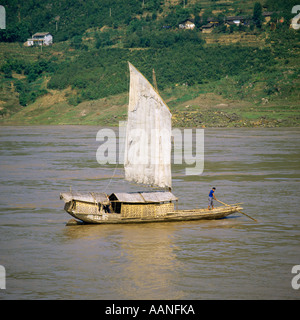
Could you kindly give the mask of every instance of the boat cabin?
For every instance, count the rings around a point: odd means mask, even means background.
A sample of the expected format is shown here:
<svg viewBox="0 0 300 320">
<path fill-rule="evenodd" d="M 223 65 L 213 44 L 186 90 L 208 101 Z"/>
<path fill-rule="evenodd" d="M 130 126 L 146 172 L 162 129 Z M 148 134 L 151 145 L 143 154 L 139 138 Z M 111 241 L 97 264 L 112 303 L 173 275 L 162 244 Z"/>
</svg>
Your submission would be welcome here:
<svg viewBox="0 0 300 320">
<path fill-rule="evenodd" d="M 133 193 L 114 193 L 109 196 L 111 202 L 112 208 L 114 213 L 120 213 L 122 217 L 133 218 L 145 217 L 149 216 L 153 216 L 153 214 L 157 216 L 161 215 L 165 215 L 169 212 L 174 211 L 174 202 L 179 200 L 170 192 L 135 192 Z"/>
<path fill-rule="evenodd" d="M 95 192 L 86 193 L 68 192 L 60 194 L 60 198 L 65 201 L 65 210 L 68 212 L 72 212 L 92 214 L 107 213 L 111 212 L 110 202 L 107 193 L 93 193 Z"/>
<path fill-rule="evenodd" d="M 174 202 L 177 203 L 178 199 L 170 192 L 143 192 L 121 193 L 114 193 L 109 196 L 105 193 L 78 193 L 74 192 L 70 193 L 62 193 L 59 197 L 65 201 L 65 210 L 72 214 L 102 215 L 117 214 L 125 218 L 139 218 L 151 216 L 158 216 L 165 215 L 169 212 L 174 211 Z"/>
</svg>

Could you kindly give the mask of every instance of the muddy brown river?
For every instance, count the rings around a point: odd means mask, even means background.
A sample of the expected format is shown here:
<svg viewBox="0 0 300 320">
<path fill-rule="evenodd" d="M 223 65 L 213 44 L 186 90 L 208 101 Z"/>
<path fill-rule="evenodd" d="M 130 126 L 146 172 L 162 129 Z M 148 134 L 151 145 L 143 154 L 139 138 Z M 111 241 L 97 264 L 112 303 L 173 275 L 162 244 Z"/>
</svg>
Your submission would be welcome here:
<svg viewBox="0 0 300 320">
<path fill-rule="evenodd" d="M 100 165 L 95 158 L 99 143 L 95 138 L 100 127 L 80 126 L 43 126 L 21 127 L 0 127 L 0 265 L 4 267 L 6 289 L 0 289 L 0 299 L 189 299 L 193 300 L 212 299 L 300 299 L 300 289 L 296 289 L 300 281 L 292 271 L 293 266 L 300 265 L 300 203 L 299 199 L 300 165 L 300 130 L 291 128 L 269 129 L 204 129 L 205 149 L 204 172 L 200 175 L 185 175 L 185 164 L 173 165 L 173 192 L 179 199 L 179 208 L 207 207 L 207 193 L 215 185 L 217 198 L 227 203 L 243 202 L 244 212 L 257 219 L 257 223 L 238 213 L 221 220 L 165 223 L 154 223 L 138 225 L 103 225 L 65 226 L 70 217 L 63 209 L 63 203 L 59 198 L 60 192 L 72 190 L 100 192 L 104 190 L 108 193 L 140 190 L 138 186 L 125 181 L 122 166 Z"/>
</svg>

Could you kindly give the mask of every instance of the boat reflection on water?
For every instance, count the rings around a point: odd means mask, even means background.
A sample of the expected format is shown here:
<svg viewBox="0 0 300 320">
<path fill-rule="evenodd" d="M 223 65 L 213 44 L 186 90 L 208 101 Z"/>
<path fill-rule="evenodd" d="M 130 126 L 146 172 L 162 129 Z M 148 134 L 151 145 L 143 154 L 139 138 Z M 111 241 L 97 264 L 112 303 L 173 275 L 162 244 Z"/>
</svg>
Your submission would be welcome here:
<svg viewBox="0 0 300 320">
<path fill-rule="evenodd" d="M 122 297 L 129 299 L 179 299 L 184 298 L 184 292 L 178 289 L 178 285 L 174 281 L 184 269 L 184 262 L 179 259 L 177 254 L 181 249 L 175 244 L 174 237 L 174 232 L 180 224 L 176 223 L 171 224 L 167 223 L 160 224 L 154 223 L 138 225 L 133 224 L 124 226 L 121 229 L 119 225 L 92 225 L 72 226 L 64 229 L 64 234 L 65 240 L 69 244 L 69 248 L 72 259 L 80 261 L 78 264 L 80 267 L 85 266 L 84 274 L 96 279 L 97 283 L 103 283 L 101 291 L 105 290 L 108 297 L 111 294 L 113 298 Z M 81 247 L 79 251 L 76 245 L 72 246 L 70 243 L 78 243 L 77 239 L 81 242 Z M 79 276 L 84 271 L 79 269 Z M 114 287 L 109 286 L 110 283 L 114 283 Z M 108 274 L 106 270 L 110 270 Z"/>
</svg>

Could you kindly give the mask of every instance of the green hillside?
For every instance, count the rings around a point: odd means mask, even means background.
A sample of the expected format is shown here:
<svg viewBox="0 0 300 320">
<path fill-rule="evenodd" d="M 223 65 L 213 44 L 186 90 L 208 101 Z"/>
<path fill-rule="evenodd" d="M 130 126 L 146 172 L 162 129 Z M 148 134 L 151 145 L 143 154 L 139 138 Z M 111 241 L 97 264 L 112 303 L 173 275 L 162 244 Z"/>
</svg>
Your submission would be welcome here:
<svg viewBox="0 0 300 320">
<path fill-rule="evenodd" d="M 0 124 L 85 124 L 116 125 L 118 121 L 126 119 L 129 79 L 127 61 L 131 62 L 152 82 L 152 69 L 155 70 L 159 91 L 173 112 L 173 125 L 178 126 L 298 126 L 300 117 L 299 102 L 299 61 L 300 31 L 290 28 L 291 10 L 296 1 L 268 0 L 259 2 L 250 0 L 230 1 L 200 1 L 195 0 L 175 1 L 144 0 L 88 1 L 51 1 L 45 0 L 20 2 L 22 1 L 3 1 L 7 14 L 7 30 L 0 30 Z M 24 43 L 34 32 L 50 31 L 54 38 L 53 46 L 25 47 Z M 249 25 L 227 26 L 224 22 L 226 17 L 236 15 L 248 17 Z M 208 16 L 218 21 L 212 33 L 204 34 L 200 28 L 208 22 Z M 187 19 L 192 19 L 196 26 L 194 30 L 180 30 L 177 25 Z M 272 10 L 271 21 L 266 21 L 260 13 Z"/>
</svg>

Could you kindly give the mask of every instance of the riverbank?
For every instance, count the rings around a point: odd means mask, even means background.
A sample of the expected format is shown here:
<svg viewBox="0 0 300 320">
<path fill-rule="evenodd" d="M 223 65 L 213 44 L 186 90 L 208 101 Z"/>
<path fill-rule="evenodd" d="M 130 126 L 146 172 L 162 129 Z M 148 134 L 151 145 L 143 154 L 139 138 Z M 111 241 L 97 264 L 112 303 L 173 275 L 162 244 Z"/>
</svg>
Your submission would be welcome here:
<svg viewBox="0 0 300 320">
<path fill-rule="evenodd" d="M 172 120 L 173 127 L 298 127 L 300 124 L 300 108 L 297 104 L 297 99 L 290 100 L 284 99 L 270 99 L 258 97 L 256 100 L 252 101 L 224 98 L 224 96 L 209 92 L 199 93 L 201 88 L 178 88 L 165 90 L 161 94 L 168 105 L 173 115 Z M 63 91 L 52 90 L 46 95 L 37 99 L 34 103 L 21 109 L 15 113 L 4 118 L 0 119 L 0 125 L 86 125 L 117 126 L 120 121 L 125 121 L 127 117 L 128 94 L 124 93 L 92 101 L 85 101 L 75 106 L 69 104 L 67 99 L 72 93 L 72 89 L 67 89 Z"/>
</svg>

